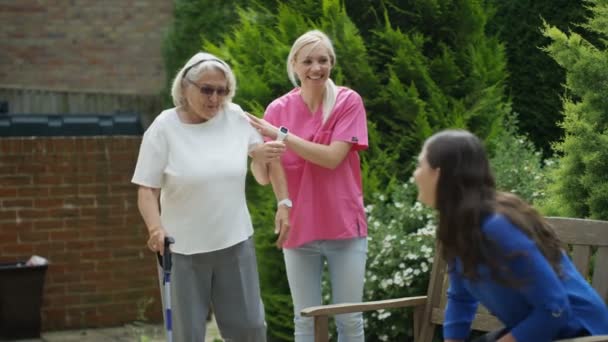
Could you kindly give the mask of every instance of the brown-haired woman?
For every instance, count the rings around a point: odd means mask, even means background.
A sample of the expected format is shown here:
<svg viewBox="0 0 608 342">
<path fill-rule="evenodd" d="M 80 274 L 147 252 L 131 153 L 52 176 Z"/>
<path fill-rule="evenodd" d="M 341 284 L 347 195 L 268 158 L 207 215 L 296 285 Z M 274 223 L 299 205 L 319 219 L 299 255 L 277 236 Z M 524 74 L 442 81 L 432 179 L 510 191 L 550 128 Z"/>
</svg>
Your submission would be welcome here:
<svg viewBox="0 0 608 342">
<path fill-rule="evenodd" d="M 473 134 L 460 130 L 446 130 L 431 136 L 424 144 L 414 176 L 419 192 L 419 201 L 438 210 L 439 222 L 436 234 L 443 258 L 448 262 L 450 284 L 443 331 L 445 341 L 464 341 L 469 335 L 471 324 L 479 302 L 488 308 L 506 327 L 502 330 L 485 335 L 478 341 L 551 341 L 555 339 L 608 333 L 608 309 L 603 301 L 577 270 L 561 248 L 561 243 L 547 222 L 530 206 L 515 195 L 497 192 L 487 156 L 481 141 Z"/>
</svg>

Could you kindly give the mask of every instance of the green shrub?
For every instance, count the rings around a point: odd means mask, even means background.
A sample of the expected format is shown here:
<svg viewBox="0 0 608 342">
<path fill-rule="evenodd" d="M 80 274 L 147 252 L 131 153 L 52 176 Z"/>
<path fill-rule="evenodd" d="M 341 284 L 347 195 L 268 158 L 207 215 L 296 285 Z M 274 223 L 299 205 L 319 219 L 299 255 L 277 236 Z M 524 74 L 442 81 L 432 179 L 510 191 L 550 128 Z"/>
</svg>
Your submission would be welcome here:
<svg viewBox="0 0 608 342">
<path fill-rule="evenodd" d="M 493 141 L 492 155 L 490 160 L 492 169 L 496 178 L 497 188 L 500 190 L 514 193 L 521 197 L 529 203 L 532 203 L 544 200 L 548 182 L 546 166 L 550 166 L 553 162 L 550 160 L 543 161 L 542 153 L 535 147 L 528 137 L 517 133 L 517 117 L 513 114 L 504 118 L 504 129 Z"/>
<path fill-rule="evenodd" d="M 606 42 L 608 38 L 608 25 L 606 25 L 606 15 L 608 8 L 606 1 L 590 0 L 587 3 L 591 12 L 588 22 L 583 27 L 599 37 L 599 43 L 575 33 L 568 35 L 555 27 L 546 25 L 542 33 L 553 42 L 544 50 L 561 66 L 566 70 L 565 94 L 563 99 L 564 121 L 562 125 L 566 134 L 564 140 L 555 145 L 556 152 L 560 154 L 559 165 L 554 172 L 555 182 L 549 189 L 552 206 L 558 215 L 608 220 L 608 144 L 608 101 L 606 95 L 608 91 L 608 57 Z"/>
<path fill-rule="evenodd" d="M 545 156 L 550 155 L 551 143 L 561 138 L 564 132 L 557 122 L 562 120 L 561 96 L 562 92 L 562 85 L 565 81 L 565 71 L 549 56 L 539 48 L 548 44 L 550 40 L 539 30 L 543 19 L 563 30 L 573 30 L 580 33 L 585 31 L 579 24 L 584 21 L 586 11 L 583 0 L 520 0 L 516 1 L 490 0 L 496 8 L 495 14 L 489 22 L 489 31 L 498 33 L 499 37 L 506 47 L 508 79 L 507 84 L 509 95 L 512 99 L 513 110 L 519 114 L 520 120 L 518 127 L 525 132 L 538 148 L 542 150 Z"/>
</svg>

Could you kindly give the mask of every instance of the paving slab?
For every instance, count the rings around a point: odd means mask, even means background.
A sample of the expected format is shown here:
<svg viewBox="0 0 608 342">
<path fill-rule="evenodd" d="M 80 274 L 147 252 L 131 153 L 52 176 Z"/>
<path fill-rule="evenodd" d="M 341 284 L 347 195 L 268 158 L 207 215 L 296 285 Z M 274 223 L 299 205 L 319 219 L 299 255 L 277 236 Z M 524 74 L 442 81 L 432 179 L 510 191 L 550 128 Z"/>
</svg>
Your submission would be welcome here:
<svg viewBox="0 0 608 342">
<path fill-rule="evenodd" d="M 119 327 L 109 328 L 83 329 L 43 332 L 40 339 L 25 339 L 9 341 L 0 340 L 4 342 L 166 342 L 164 327 L 162 324 L 155 324 L 133 323 Z M 222 341 L 214 319 L 207 324 L 207 336 L 205 340 L 209 342 L 213 342 Z"/>
</svg>

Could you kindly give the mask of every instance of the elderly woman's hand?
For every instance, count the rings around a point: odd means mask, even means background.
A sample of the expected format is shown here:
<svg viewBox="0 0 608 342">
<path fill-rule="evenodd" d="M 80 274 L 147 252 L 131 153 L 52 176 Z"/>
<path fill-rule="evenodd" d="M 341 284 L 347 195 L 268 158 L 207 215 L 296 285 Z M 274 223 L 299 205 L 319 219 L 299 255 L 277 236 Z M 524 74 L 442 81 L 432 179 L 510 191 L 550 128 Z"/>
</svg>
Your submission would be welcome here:
<svg viewBox="0 0 608 342">
<path fill-rule="evenodd" d="M 285 151 L 286 147 L 283 142 L 275 141 L 269 141 L 262 144 L 257 145 L 251 152 L 251 156 L 256 162 L 267 163 L 271 162 L 279 158 Z"/>
<path fill-rule="evenodd" d="M 166 235 L 167 235 L 163 227 L 158 226 L 150 229 L 149 232 L 149 238 L 147 244 L 149 249 L 153 252 L 159 252 L 162 256 L 164 253 L 164 240 Z"/>
<path fill-rule="evenodd" d="M 250 124 L 261 134 L 266 137 L 268 137 L 272 139 L 276 139 L 278 132 L 278 128 L 269 123 L 265 120 L 257 117 L 249 113 L 246 113 L 250 120 Z"/>
</svg>

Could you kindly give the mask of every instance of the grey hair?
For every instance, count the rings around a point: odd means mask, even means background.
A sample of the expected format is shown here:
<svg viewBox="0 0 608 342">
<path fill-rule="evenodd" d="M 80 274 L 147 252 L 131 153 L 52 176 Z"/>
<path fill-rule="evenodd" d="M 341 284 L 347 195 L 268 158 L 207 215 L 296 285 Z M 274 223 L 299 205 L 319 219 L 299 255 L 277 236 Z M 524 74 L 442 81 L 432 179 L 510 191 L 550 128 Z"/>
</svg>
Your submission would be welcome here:
<svg viewBox="0 0 608 342">
<path fill-rule="evenodd" d="M 227 63 L 215 56 L 209 53 L 199 52 L 190 58 L 177 74 L 172 84 L 171 93 L 174 105 L 177 107 L 182 107 L 187 105 L 187 103 L 183 92 L 186 81 L 186 78 L 195 82 L 203 72 L 214 68 L 223 72 L 227 81 L 227 86 L 229 89 L 229 94 L 224 97 L 224 104 L 230 103 L 235 94 L 236 88 L 236 80 L 233 71 Z"/>
<path fill-rule="evenodd" d="M 328 51 L 332 67 L 336 64 L 336 57 L 332 42 L 326 34 L 318 30 L 313 30 L 305 33 L 295 40 L 287 58 L 287 73 L 290 80 L 294 86 L 298 87 L 297 76 L 294 69 L 294 65 L 296 61 L 297 55 L 302 48 L 313 43 L 315 45 L 322 44 Z M 325 85 L 325 89 L 323 101 L 323 124 L 327 121 L 335 105 L 337 96 L 337 87 L 331 79 L 328 79 Z"/>
</svg>

